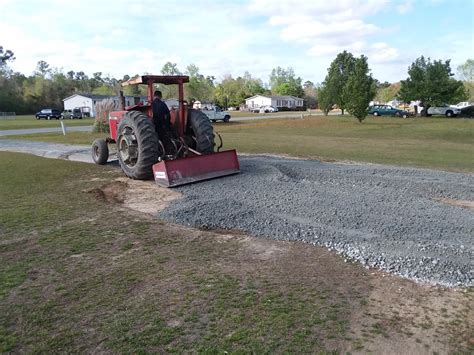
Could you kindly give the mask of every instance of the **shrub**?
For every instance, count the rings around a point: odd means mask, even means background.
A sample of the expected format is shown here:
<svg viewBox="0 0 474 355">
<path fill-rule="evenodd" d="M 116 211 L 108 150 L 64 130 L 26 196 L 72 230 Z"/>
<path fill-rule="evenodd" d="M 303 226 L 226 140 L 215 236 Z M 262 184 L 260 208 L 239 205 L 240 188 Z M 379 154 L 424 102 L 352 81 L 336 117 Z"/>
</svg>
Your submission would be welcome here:
<svg viewBox="0 0 474 355">
<path fill-rule="evenodd" d="M 119 103 L 109 98 L 102 101 L 96 104 L 96 116 L 93 131 L 96 132 L 102 132 L 109 133 L 109 129 L 108 120 L 110 112 L 115 111 L 119 109 Z"/>
</svg>

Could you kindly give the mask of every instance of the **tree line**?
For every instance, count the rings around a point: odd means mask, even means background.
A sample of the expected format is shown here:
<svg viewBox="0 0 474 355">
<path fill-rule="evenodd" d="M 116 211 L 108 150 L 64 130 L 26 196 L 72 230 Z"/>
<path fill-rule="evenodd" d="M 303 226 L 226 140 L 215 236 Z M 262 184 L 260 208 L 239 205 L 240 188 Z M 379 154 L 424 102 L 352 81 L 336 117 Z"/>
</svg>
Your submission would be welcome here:
<svg viewBox="0 0 474 355">
<path fill-rule="evenodd" d="M 33 73 L 29 76 L 19 72 L 14 72 L 8 64 L 15 60 L 14 53 L 10 50 L 5 51 L 0 46 L 0 111 L 13 112 L 20 114 L 30 114 L 46 107 L 63 108 L 63 99 L 76 93 L 81 93 L 116 96 L 123 90 L 124 95 L 139 96 L 146 96 L 146 86 L 133 85 L 122 87 L 121 83 L 130 79 L 133 76 L 127 75 L 120 79 L 104 76 L 102 72 L 97 72 L 89 76 L 82 71 L 65 71 L 52 67 L 46 61 L 39 61 Z M 214 102 L 221 107 L 238 106 L 242 104 L 246 98 L 259 94 L 272 95 L 292 95 L 305 98 L 309 102 L 316 102 L 316 91 L 312 82 L 306 82 L 303 89 L 301 78 L 296 76 L 292 68 L 285 69 L 280 67 L 275 68 L 270 75 L 270 84 L 266 85 L 259 79 L 253 77 L 247 72 L 241 77 L 234 78 L 230 75 L 226 75 L 221 82 L 217 82 L 215 77 L 202 75 L 195 64 L 188 65 L 184 71 L 180 70 L 176 63 L 166 62 L 160 71 L 162 75 L 177 75 L 184 74 L 190 76 L 190 81 L 185 87 L 185 99 L 190 101 L 198 100 L 208 102 Z M 177 98 L 177 86 L 158 85 L 165 98 Z"/>
<path fill-rule="evenodd" d="M 344 51 L 339 53 L 329 66 L 325 80 L 320 84 L 302 80 L 291 67 L 287 68 L 277 67 L 271 71 L 267 85 L 247 72 L 242 76 L 235 78 L 227 74 L 219 83 L 214 76 L 204 76 L 195 64 L 189 64 L 184 71 L 180 70 L 176 63 L 166 62 L 160 71 L 164 75 L 173 75 L 184 74 L 190 76 L 190 82 L 185 87 L 185 97 L 188 101 L 197 100 L 215 103 L 221 107 L 240 106 L 246 98 L 259 94 L 268 95 L 289 95 L 304 98 L 306 106 L 313 108 L 320 107 L 326 114 L 335 107 L 348 111 L 361 120 L 365 116 L 369 102 L 373 100 L 384 102 L 397 98 L 402 101 L 421 100 L 427 105 L 450 103 L 468 98 L 473 100 L 474 93 L 473 76 L 474 60 L 470 59 L 457 69 L 464 81 L 454 80 L 449 61 L 433 61 L 429 58 L 420 57 L 408 68 L 408 78 L 398 83 L 380 82 L 373 78 L 368 63 L 368 58 L 363 55 L 356 57 L 350 52 Z M 116 96 L 122 89 L 125 95 L 146 95 L 145 86 L 129 86 L 121 87 L 121 83 L 130 79 L 129 74 L 117 79 L 98 72 L 88 75 L 82 71 L 64 71 L 50 66 L 46 61 L 39 61 L 33 73 L 28 76 L 22 73 L 13 71 L 9 64 L 16 59 L 12 50 L 5 50 L 0 45 L 0 111 L 16 112 L 18 114 L 29 114 L 46 107 L 63 108 L 63 99 L 76 93 L 84 93 Z M 160 89 L 163 93 L 164 98 L 177 98 L 176 87 L 161 85 Z"/>
<path fill-rule="evenodd" d="M 454 103 L 468 99 L 473 99 L 472 94 L 474 60 L 469 60 L 457 70 L 466 78 L 465 82 L 454 79 L 449 60 L 432 60 L 423 56 L 416 59 L 408 69 L 408 78 L 395 84 L 381 83 L 372 77 L 366 57 L 362 54 L 358 59 L 349 52 L 345 51 L 337 55 L 329 67 L 326 77 L 319 90 L 319 106 L 326 114 L 335 107 L 341 109 L 343 114 L 346 109 L 361 122 L 367 116 L 370 102 L 378 97 L 379 101 L 384 102 L 395 99 L 405 103 L 417 101 L 422 108 L 421 113 L 426 115 L 428 107 Z"/>
</svg>

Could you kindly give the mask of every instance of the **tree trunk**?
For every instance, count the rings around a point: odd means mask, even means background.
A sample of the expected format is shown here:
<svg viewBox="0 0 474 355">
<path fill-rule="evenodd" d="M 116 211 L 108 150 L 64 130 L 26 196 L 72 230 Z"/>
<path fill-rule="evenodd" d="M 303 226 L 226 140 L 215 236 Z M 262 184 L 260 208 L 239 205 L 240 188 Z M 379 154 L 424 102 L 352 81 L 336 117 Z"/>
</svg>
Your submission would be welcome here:
<svg viewBox="0 0 474 355">
<path fill-rule="evenodd" d="M 341 108 L 341 115 L 344 115 L 344 108 Z"/>
<path fill-rule="evenodd" d="M 427 111 L 430 106 L 431 105 L 426 105 L 428 106 L 423 107 L 421 113 L 420 111 L 420 116 L 425 117 L 429 117 L 429 116 Z"/>
</svg>

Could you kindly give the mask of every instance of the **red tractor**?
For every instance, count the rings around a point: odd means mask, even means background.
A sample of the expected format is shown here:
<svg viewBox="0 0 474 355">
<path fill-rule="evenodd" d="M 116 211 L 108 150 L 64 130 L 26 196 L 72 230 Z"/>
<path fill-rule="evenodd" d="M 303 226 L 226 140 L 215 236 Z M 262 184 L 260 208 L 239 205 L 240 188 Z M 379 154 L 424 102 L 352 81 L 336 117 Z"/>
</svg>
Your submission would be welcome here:
<svg viewBox="0 0 474 355">
<path fill-rule="evenodd" d="M 169 76 L 147 75 L 133 78 L 121 85 L 128 85 L 143 84 L 147 85 L 147 91 L 148 103 L 125 107 L 122 93 L 121 102 L 122 110 L 109 113 L 110 138 L 98 139 L 93 142 L 92 149 L 92 157 L 95 163 L 103 165 L 107 163 L 109 155 L 108 144 L 116 144 L 117 156 L 121 168 L 128 177 L 141 180 L 154 178 L 157 183 L 163 186 L 171 187 L 232 174 L 239 173 L 239 164 L 235 150 L 219 151 L 222 146 L 222 139 L 219 145 L 215 150 L 214 134 L 213 127 L 208 117 L 200 111 L 188 107 L 184 100 L 184 83 L 189 82 L 189 76 Z M 171 131 L 160 135 L 160 139 L 155 129 L 152 119 L 153 114 L 151 104 L 153 97 L 154 84 L 178 85 L 179 108 L 170 110 Z"/>
</svg>

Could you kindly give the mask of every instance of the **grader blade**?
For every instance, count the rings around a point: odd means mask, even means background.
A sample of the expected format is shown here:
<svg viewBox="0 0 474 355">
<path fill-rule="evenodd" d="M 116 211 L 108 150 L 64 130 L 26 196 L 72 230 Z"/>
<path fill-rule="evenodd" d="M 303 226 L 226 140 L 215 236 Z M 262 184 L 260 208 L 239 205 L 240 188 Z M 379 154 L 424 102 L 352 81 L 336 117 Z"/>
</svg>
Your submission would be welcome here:
<svg viewBox="0 0 474 355">
<path fill-rule="evenodd" d="M 153 165 L 153 173 L 155 181 L 160 185 L 166 187 L 173 187 L 215 178 L 239 173 L 240 169 L 237 155 L 235 150 L 229 150 L 220 152 L 203 155 L 197 155 L 179 159 L 173 160 L 162 161 Z"/>
</svg>

